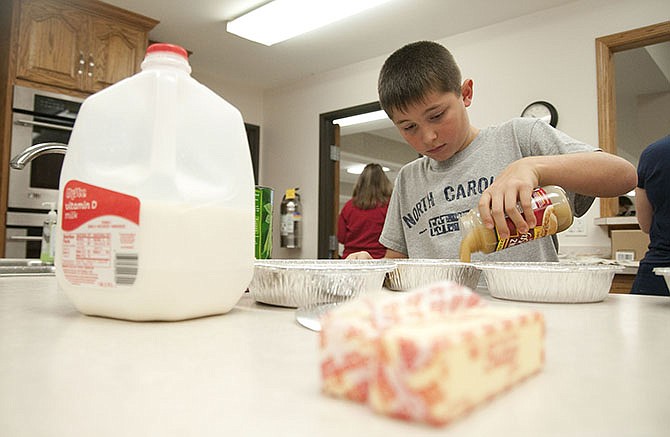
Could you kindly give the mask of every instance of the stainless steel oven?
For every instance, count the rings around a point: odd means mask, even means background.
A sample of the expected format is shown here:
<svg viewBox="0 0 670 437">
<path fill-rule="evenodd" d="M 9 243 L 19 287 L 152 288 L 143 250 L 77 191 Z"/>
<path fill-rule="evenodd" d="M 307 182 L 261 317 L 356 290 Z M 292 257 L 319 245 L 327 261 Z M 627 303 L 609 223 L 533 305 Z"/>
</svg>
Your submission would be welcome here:
<svg viewBox="0 0 670 437">
<path fill-rule="evenodd" d="M 64 154 L 49 153 L 36 157 L 21 170 L 9 168 L 9 185 L 5 256 L 17 258 L 34 258 L 39 257 L 42 224 L 48 210 L 43 204 L 47 202 L 57 202 L 60 175 Z M 67 144 L 77 115 L 83 99 L 15 85 L 13 97 L 11 145 L 11 156 L 16 156 L 32 145 L 43 143 L 60 143 Z"/>
</svg>

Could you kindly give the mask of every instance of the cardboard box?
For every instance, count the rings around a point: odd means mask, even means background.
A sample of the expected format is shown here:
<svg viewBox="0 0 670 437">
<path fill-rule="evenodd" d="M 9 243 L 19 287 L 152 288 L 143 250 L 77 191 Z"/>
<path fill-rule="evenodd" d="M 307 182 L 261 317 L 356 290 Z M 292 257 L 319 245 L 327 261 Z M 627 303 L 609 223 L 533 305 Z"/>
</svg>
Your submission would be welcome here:
<svg viewBox="0 0 670 437">
<path fill-rule="evenodd" d="M 612 250 L 611 259 L 627 260 L 639 260 L 643 258 L 647 250 L 650 241 L 649 236 L 640 230 L 612 230 L 611 235 Z M 618 253 L 619 258 L 616 257 Z"/>
</svg>

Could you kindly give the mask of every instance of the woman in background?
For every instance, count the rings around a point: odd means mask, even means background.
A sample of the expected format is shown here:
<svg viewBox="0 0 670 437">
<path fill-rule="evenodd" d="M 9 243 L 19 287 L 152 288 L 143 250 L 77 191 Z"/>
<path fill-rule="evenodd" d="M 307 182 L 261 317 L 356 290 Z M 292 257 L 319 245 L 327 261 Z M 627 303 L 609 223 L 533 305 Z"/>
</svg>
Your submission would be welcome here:
<svg viewBox="0 0 670 437">
<path fill-rule="evenodd" d="M 652 270 L 656 267 L 670 267 L 670 198 L 668 194 L 670 190 L 670 136 L 667 136 L 650 145 L 642 152 L 638 165 L 638 181 L 635 198 L 636 212 L 639 224 L 642 231 L 649 234 L 650 242 L 648 249 L 644 257 L 640 262 L 638 272 L 631 291 L 632 294 L 645 294 L 666 296 L 670 295 L 667 285 L 663 276 L 656 275 Z"/>
<path fill-rule="evenodd" d="M 342 258 L 346 258 L 351 252 L 368 251 L 373 258 L 383 258 L 387 249 L 378 242 L 384 223 L 391 194 L 393 187 L 390 181 L 379 164 L 371 163 L 366 166 L 355 184 L 352 197 L 343 207 L 339 217 L 337 235 L 338 241 L 344 245 Z"/>
</svg>

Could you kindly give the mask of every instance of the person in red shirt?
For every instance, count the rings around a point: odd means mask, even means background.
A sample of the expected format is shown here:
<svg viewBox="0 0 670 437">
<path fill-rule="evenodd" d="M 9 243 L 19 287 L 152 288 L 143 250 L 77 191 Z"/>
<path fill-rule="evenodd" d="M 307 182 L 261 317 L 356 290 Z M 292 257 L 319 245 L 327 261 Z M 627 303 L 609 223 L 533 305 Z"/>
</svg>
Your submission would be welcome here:
<svg viewBox="0 0 670 437">
<path fill-rule="evenodd" d="M 367 251 L 374 259 L 383 258 L 387 249 L 378 242 L 384 223 L 390 197 L 394 187 L 379 164 L 372 163 L 365 166 L 354 187 L 352 199 L 346 202 L 339 216 L 337 233 L 338 241 L 344 245 L 343 258 L 354 252 Z"/>
</svg>

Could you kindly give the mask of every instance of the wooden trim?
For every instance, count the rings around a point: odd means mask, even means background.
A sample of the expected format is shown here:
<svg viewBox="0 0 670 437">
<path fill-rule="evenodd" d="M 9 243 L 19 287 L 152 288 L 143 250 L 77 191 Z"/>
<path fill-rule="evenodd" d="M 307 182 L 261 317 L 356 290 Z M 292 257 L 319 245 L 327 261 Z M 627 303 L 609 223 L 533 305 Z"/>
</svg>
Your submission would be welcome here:
<svg viewBox="0 0 670 437">
<path fill-rule="evenodd" d="M 0 5 L 0 257 L 4 257 L 7 202 L 7 193 L 10 155 L 11 125 L 12 93 L 13 79 L 12 75 L 14 59 L 12 48 L 15 43 L 12 22 L 17 11 L 16 3 L 9 1 L 2 1 Z"/>
<path fill-rule="evenodd" d="M 340 184 L 340 161 L 333 162 L 333 179 L 332 212 L 333 217 L 332 218 L 333 222 L 332 235 L 337 236 L 340 205 L 339 206 Z M 334 145 L 340 150 L 341 145 L 340 136 L 340 125 L 334 125 L 333 127 Z M 336 249 L 329 251 L 329 256 L 334 259 L 339 258 L 339 251 Z"/>
<path fill-rule="evenodd" d="M 605 151 L 617 155 L 616 119 L 615 72 L 613 58 L 614 53 L 663 42 L 670 41 L 670 20 L 656 24 L 597 38 L 595 42 L 596 56 L 597 80 L 598 122 L 599 147 Z M 616 216 L 618 212 L 618 198 L 602 198 L 600 202 L 600 217 L 609 217 Z"/>
<path fill-rule="evenodd" d="M 613 52 L 618 52 L 663 42 L 670 40 L 670 21 L 663 22 L 647 26 L 602 37 L 595 39 L 606 45 Z"/>
</svg>

